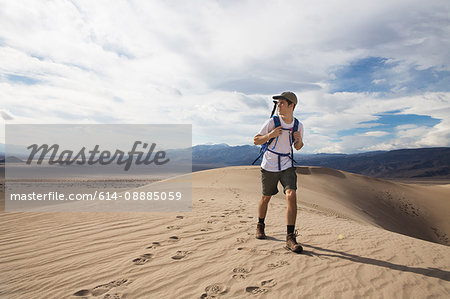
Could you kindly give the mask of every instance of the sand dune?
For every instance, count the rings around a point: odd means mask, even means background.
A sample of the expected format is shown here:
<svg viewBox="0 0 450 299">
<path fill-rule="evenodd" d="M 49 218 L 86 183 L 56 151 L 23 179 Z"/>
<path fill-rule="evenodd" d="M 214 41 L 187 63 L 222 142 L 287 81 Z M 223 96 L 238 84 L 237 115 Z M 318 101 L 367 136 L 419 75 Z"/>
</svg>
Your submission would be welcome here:
<svg viewBox="0 0 450 299">
<path fill-rule="evenodd" d="M 331 169 L 318 167 L 298 167 L 298 172 L 301 177 L 300 201 L 324 211 L 330 210 L 338 215 L 365 223 L 372 224 L 396 232 L 422 239 L 443 244 L 450 245 L 450 223 L 447 218 L 450 213 L 450 199 L 448 187 L 435 185 L 421 186 L 391 182 Z"/>
<path fill-rule="evenodd" d="M 450 188 L 446 186 L 423 186 L 394 183 L 329 169 L 316 167 L 298 167 L 299 187 L 298 239 L 304 246 L 305 254 L 297 255 L 283 249 L 285 234 L 285 201 L 281 193 L 275 196 L 270 203 L 266 229 L 269 240 L 255 240 L 256 206 L 260 196 L 259 167 L 230 167 L 193 173 L 193 212 L 178 213 L 1 213 L 0 262 L 0 298 L 269 298 L 408 298 L 447 297 L 450 292 L 450 247 L 441 244 L 449 244 L 450 227 L 446 215 L 450 214 Z"/>
</svg>

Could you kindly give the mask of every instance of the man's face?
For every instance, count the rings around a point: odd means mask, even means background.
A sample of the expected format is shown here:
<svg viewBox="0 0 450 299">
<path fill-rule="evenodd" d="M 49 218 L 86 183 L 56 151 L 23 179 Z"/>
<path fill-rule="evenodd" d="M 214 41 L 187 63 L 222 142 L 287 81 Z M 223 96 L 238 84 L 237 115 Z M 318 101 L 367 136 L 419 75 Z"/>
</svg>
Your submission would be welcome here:
<svg viewBox="0 0 450 299">
<path fill-rule="evenodd" d="M 281 99 L 279 100 L 278 101 L 278 114 L 284 116 L 292 115 L 293 114 L 293 110 L 294 104 L 288 105 L 289 103 L 287 100 Z"/>
</svg>

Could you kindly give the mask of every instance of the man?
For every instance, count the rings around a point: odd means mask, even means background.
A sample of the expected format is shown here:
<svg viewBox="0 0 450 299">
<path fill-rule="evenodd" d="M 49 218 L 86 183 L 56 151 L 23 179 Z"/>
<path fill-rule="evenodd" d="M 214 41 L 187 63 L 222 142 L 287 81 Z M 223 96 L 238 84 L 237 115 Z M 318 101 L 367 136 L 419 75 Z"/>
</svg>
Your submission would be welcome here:
<svg viewBox="0 0 450 299">
<path fill-rule="evenodd" d="M 258 221 L 256 234 L 256 238 L 261 239 L 266 239 L 264 222 L 267 212 L 269 202 L 272 196 L 278 193 L 277 183 L 280 181 L 283 187 L 287 202 L 287 227 L 286 248 L 300 254 L 304 248 L 296 242 L 295 225 L 297 213 L 296 193 L 297 185 L 297 177 L 293 161 L 292 144 L 296 150 L 300 150 L 303 146 L 303 126 L 299 121 L 297 132 L 291 132 L 295 120 L 293 114 L 294 109 L 297 104 L 297 98 L 295 94 L 291 92 L 283 92 L 281 95 L 273 96 L 273 99 L 278 100 L 278 114 L 280 126 L 276 127 L 274 117 L 267 120 L 254 138 L 254 145 L 260 145 L 265 144 L 269 140 L 273 139 L 264 153 L 261 165 L 262 185 L 262 197 L 258 206 Z"/>
</svg>

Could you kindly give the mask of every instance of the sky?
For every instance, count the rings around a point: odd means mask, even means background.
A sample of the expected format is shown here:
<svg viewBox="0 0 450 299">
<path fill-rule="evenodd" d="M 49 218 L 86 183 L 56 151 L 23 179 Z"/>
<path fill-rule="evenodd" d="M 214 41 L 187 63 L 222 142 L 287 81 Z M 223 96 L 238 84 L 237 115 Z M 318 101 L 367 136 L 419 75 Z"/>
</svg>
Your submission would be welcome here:
<svg viewBox="0 0 450 299">
<path fill-rule="evenodd" d="M 407 148 L 450 146 L 450 1 L 379 0 L 375 1 L 263 1 L 172 1 L 14 1 L 0 0 L 0 122 L 10 124 L 192 124 L 192 145 L 226 143 L 230 145 L 249 145 L 272 110 L 272 96 L 288 90 L 295 92 L 300 101 L 293 113 L 304 125 L 304 153 L 350 153 Z M 4 142 L 4 132 L 0 129 L 0 142 Z"/>
</svg>

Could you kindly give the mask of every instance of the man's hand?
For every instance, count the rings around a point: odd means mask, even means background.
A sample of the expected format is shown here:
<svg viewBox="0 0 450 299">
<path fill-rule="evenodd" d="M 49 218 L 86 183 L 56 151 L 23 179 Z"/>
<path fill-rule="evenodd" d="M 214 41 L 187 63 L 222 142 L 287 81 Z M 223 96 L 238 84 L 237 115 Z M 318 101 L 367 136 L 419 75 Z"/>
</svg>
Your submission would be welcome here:
<svg viewBox="0 0 450 299">
<path fill-rule="evenodd" d="M 254 137 L 254 144 L 256 145 L 260 145 L 265 143 L 272 138 L 276 138 L 276 137 L 281 135 L 282 133 L 282 127 L 281 126 L 274 128 L 272 131 L 265 135 L 259 135 L 259 134 Z"/>
<path fill-rule="evenodd" d="M 295 131 L 297 132 L 293 132 L 293 136 L 296 141 L 301 140 L 301 136 L 300 131 Z"/>
<path fill-rule="evenodd" d="M 282 134 L 282 128 L 283 127 L 279 126 L 275 128 L 269 133 L 269 139 L 278 137 L 279 136 Z"/>
<path fill-rule="evenodd" d="M 300 150 L 303 146 L 304 145 L 302 140 L 301 137 L 300 131 L 297 131 L 293 133 L 293 136 L 295 140 L 294 144 L 294 148 L 297 150 Z"/>
</svg>

